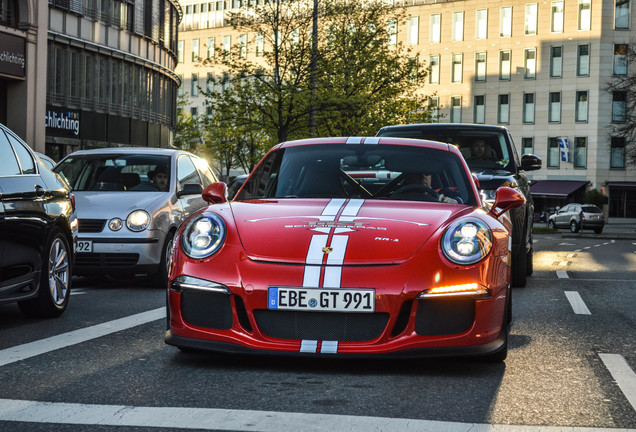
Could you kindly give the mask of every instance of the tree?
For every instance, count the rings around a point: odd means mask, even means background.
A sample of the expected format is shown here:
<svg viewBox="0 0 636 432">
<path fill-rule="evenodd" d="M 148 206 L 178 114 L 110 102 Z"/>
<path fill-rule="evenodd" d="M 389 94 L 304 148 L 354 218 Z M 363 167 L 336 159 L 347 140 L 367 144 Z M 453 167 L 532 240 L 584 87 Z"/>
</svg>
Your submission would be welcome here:
<svg viewBox="0 0 636 432">
<path fill-rule="evenodd" d="M 625 143 L 625 163 L 628 165 L 636 165 L 636 74 L 632 73 L 628 73 L 627 65 L 636 61 L 636 49 L 633 44 L 617 45 L 615 56 L 615 68 L 618 67 L 620 73 L 616 73 L 608 84 L 606 89 L 612 94 L 612 123 L 610 129 L 610 136 L 612 140 L 617 138 Z"/>
<path fill-rule="evenodd" d="M 177 120 L 174 131 L 173 145 L 184 150 L 190 151 L 194 153 L 200 153 L 203 141 L 203 134 L 198 121 L 197 117 L 191 115 L 186 109 L 190 102 L 187 96 L 178 97 L 177 106 Z"/>
</svg>

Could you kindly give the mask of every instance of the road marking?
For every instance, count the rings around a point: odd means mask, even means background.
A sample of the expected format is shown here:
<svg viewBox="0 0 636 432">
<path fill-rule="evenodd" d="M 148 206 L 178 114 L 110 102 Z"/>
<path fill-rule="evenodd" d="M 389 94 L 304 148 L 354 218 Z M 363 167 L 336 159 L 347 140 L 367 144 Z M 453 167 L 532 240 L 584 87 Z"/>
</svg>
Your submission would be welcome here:
<svg viewBox="0 0 636 432">
<path fill-rule="evenodd" d="M 565 278 L 565 279 L 569 278 L 567 271 L 561 270 L 557 270 L 556 273 L 558 278 Z"/>
<path fill-rule="evenodd" d="M 572 246 L 576 244 L 568 243 L 560 243 L 557 245 L 562 246 Z"/>
<path fill-rule="evenodd" d="M 165 306 L 157 309 L 130 316 L 93 326 L 61 334 L 40 340 L 0 350 L 0 367 L 15 362 L 80 343 L 93 339 L 160 319 L 165 318 L 166 314 Z"/>
<path fill-rule="evenodd" d="M 570 303 L 572 308 L 576 314 L 591 315 L 591 313 L 585 304 L 578 292 L 574 291 L 565 291 L 565 295 Z"/>
<path fill-rule="evenodd" d="M 75 295 L 79 295 L 86 294 L 86 291 L 80 290 L 71 290 L 70 296 L 71 294 L 71 296 Z"/>
<path fill-rule="evenodd" d="M 600 357 L 623 393 L 633 408 L 636 410 L 636 374 L 629 366 L 623 356 L 616 354 L 599 353 Z"/>
<path fill-rule="evenodd" d="M 353 432 L 366 432 L 370 430 L 385 431 L 417 432 L 426 431 L 467 432 L 477 430 L 481 432 L 534 432 L 538 428 L 534 425 L 497 425 L 470 423 L 448 422 L 429 420 L 327 414 L 293 413 L 266 411 L 205 408 L 165 407 L 142 407 L 115 405 L 94 405 L 70 403 L 57 403 L 21 400 L 0 399 L 0 421 L 9 421 L 39 423 L 84 425 L 173 428 L 181 430 L 187 429 L 276 432 L 295 432 L 299 430 L 314 432 L 330 432 L 336 430 L 345 430 Z M 572 432 L 580 429 L 575 427 L 541 426 L 541 432 Z M 581 428 L 580 430 L 600 432 L 616 432 L 615 428 Z M 636 429 L 620 429 L 625 432 L 636 432 Z"/>
</svg>

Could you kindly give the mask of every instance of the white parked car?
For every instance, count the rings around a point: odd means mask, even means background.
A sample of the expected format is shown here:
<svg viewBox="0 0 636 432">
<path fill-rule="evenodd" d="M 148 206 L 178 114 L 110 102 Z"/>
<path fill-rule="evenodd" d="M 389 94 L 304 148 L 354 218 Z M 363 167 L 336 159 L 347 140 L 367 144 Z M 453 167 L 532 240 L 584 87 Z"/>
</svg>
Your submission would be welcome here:
<svg viewBox="0 0 636 432">
<path fill-rule="evenodd" d="M 548 221 L 548 226 L 553 229 L 560 228 L 569 228 L 571 232 L 576 233 L 582 229 L 593 229 L 596 234 L 602 233 L 604 226 L 604 218 L 602 210 L 594 204 L 585 204 L 571 203 L 558 210 L 555 214 L 550 215 Z"/>
<path fill-rule="evenodd" d="M 108 274 L 119 277 L 141 274 L 151 275 L 159 283 L 167 281 L 173 238 L 177 228 L 190 214 L 207 205 L 201 195 L 203 188 L 218 180 L 205 160 L 185 151 L 174 149 L 142 148 L 109 148 L 74 152 L 60 161 L 54 170 L 67 178 L 75 196 L 79 223 L 79 230 L 74 275 Z"/>
</svg>

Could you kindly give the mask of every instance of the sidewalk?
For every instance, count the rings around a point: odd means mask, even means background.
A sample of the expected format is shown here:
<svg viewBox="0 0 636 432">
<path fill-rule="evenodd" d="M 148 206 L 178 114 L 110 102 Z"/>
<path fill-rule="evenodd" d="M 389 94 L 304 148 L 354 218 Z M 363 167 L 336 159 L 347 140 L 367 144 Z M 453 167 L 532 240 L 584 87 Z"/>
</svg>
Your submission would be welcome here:
<svg viewBox="0 0 636 432">
<path fill-rule="evenodd" d="M 566 229 L 560 229 L 552 233 L 567 238 L 585 238 L 608 239 L 616 239 L 614 240 L 627 239 L 636 240 L 636 223 L 631 222 L 627 223 L 613 222 L 605 224 L 602 234 L 596 234 L 591 230 L 582 230 L 577 233 L 572 233 Z M 544 222 L 536 222 L 533 226 L 540 228 L 545 228 L 546 226 Z M 549 232 L 541 232 L 541 234 L 553 234 Z"/>
</svg>

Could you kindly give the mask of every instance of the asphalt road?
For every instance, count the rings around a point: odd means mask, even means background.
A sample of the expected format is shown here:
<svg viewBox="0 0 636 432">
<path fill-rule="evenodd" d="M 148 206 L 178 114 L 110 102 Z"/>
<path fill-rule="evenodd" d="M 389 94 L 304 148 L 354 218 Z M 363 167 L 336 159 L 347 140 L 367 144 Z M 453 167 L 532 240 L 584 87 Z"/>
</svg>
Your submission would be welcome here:
<svg viewBox="0 0 636 432">
<path fill-rule="evenodd" d="M 354 361 L 268 357 L 242 357 L 184 353 L 163 343 L 165 294 L 162 288 L 147 285 L 142 279 L 121 282 L 100 278 L 75 278 L 70 307 L 62 317 L 52 320 L 32 320 L 22 317 L 15 305 L 0 306 L 0 431 L 171 431 L 191 429 L 253 431 L 339 430 L 526 431 L 572 431 L 581 426 L 592 430 L 623 428 L 636 432 L 636 240 L 535 234 L 534 274 L 525 288 L 513 290 L 513 316 L 509 356 L 504 364 L 494 365 L 470 359 Z"/>
</svg>

